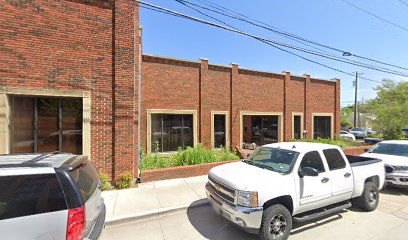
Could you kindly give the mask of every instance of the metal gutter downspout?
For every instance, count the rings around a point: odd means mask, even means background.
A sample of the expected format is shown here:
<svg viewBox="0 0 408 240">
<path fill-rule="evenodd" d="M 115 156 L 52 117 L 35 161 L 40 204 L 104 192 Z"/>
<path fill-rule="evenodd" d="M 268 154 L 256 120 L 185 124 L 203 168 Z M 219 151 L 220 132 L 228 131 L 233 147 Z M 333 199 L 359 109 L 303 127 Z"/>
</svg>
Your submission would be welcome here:
<svg viewBox="0 0 408 240">
<path fill-rule="evenodd" d="M 139 26 L 139 56 L 138 77 L 138 81 L 139 79 L 138 86 L 138 122 L 137 120 L 138 128 L 138 134 L 137 138 L 138 146 L 138 167 L 137 178 L 137 182 L 141 183 L 141 172 L 140 168 L 141 158 L 141 132 L 140 134 L 141 128 L 141 103 L 142 89 L 141 91 L 142 85 L 142 26 Z"/>
</svg>

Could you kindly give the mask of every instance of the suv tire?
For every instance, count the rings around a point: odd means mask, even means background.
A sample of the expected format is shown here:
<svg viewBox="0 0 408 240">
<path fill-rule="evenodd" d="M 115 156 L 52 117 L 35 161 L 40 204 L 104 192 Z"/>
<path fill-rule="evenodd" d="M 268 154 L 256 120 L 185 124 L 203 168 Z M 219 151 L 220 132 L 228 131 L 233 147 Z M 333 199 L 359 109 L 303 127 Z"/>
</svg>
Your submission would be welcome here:
<svg viewBox="0 0 408 240">
<path fill-rule="evenodd" d="M 363 192 L 361 196 L 355 200 L 355 202 L 359 208 L 369 212 L 374 211 L 377 207 L 379 203 L 379 192 L 378 187 L 375 183 L 371 182 L 366 182 L 368 183 L 365 183 Z"/>
<path fill-rule="evenodd" d="M 261 240 L 286 240 L 289 236 L 290 232 L 292 228 L 292 218 L 291 214 L 287 208 L 280 204 L 276 204 L 269 207 L 265 210 L 263 214 L 261 227 L 259 232 Z"/>
</svg>

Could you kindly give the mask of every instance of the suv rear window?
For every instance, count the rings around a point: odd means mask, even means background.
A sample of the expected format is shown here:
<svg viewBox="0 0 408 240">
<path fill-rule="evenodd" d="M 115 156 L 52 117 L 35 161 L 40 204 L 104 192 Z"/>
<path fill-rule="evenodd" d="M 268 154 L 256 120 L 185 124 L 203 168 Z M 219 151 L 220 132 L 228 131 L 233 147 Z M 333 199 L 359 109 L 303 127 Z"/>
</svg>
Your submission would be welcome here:
<svg viewBox="0 0 408 240">
<path fill-rule="evenodd" d="M 63 210 L 67 209 L 67 207 L 62 189 L 55 174 L 39 174 L 39 175 L 5 176 L 0 177 L 0 220 L 26 216 Z"/>
<path fill-rule="evenodd" d="M 99 183 L 99 177 L 97 172 L 90 162 L 89 164 L 89 162 L 79 168 L 68 173 L 75 182 L 77 185 L 79 193 L 80 192 L 82 199 L 84 203 L 90 198 L 96 189 Z"/>
</svg>

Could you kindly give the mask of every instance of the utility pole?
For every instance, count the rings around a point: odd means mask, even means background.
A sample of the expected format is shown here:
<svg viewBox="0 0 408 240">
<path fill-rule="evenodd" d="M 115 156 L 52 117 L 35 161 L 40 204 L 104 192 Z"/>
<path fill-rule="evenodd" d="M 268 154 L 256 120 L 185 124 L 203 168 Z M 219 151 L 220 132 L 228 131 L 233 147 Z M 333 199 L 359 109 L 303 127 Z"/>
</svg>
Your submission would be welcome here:
<svg viewBox="0 0 408 240">
<path fill-rule="evenodd" d="M 356 72 L 355 81 L 355 94 L 354 111 L 354 127 L 357 127 L 357 107 L 358 91 L 358 72 Z"/>
</svg>

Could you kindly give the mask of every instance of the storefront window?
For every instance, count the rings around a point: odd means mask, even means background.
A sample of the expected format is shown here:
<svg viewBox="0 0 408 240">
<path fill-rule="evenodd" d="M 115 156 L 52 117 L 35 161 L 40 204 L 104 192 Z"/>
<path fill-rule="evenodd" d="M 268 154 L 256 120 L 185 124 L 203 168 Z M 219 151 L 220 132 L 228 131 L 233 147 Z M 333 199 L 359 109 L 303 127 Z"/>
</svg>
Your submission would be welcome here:
<svg viewBox="0 0 408 240">
<path fill-rule="evenodd" d="M 53 98 L 31 97 L 12 97 L 13 118 L 12 131 L 12 153 L 32 153 L 57 151 L 68 152 L 76 154 L 82 154 L 82 99 L 72 98 Z"/>
<path fill-rule="evenodd" d="M 294 129 L 293 130 L 294 134 L 293 138 L 296 139 L 301 139 L 302 134 L 301 131 L 301 116 L 297 115 L 295 115 L 293 119 L 294 123 L 293 124 Z"/>
<path fill-rule="evenodd" d="M 224 114 L 215 114 L 214 117 L 214 141 L 214 148 L 218 148 L 225 147 L 226 145 L 226 115 Z"/>
<path fill-rule="evenodd" d="M 152 114 L 151 121 L 152 121 L 151 146 L 152 152 L 163 152 L 176 151 L 180 148 L 184 149 L 189 146 L 194 146 L 193 135 L 193 114 Z"/>
<path fill-rule="evenodd" d="M 331 138 L 331 117 L 329 116 L 314 116 L 314 139 L 321 138 L 327 139 Z"/>
</svg>

